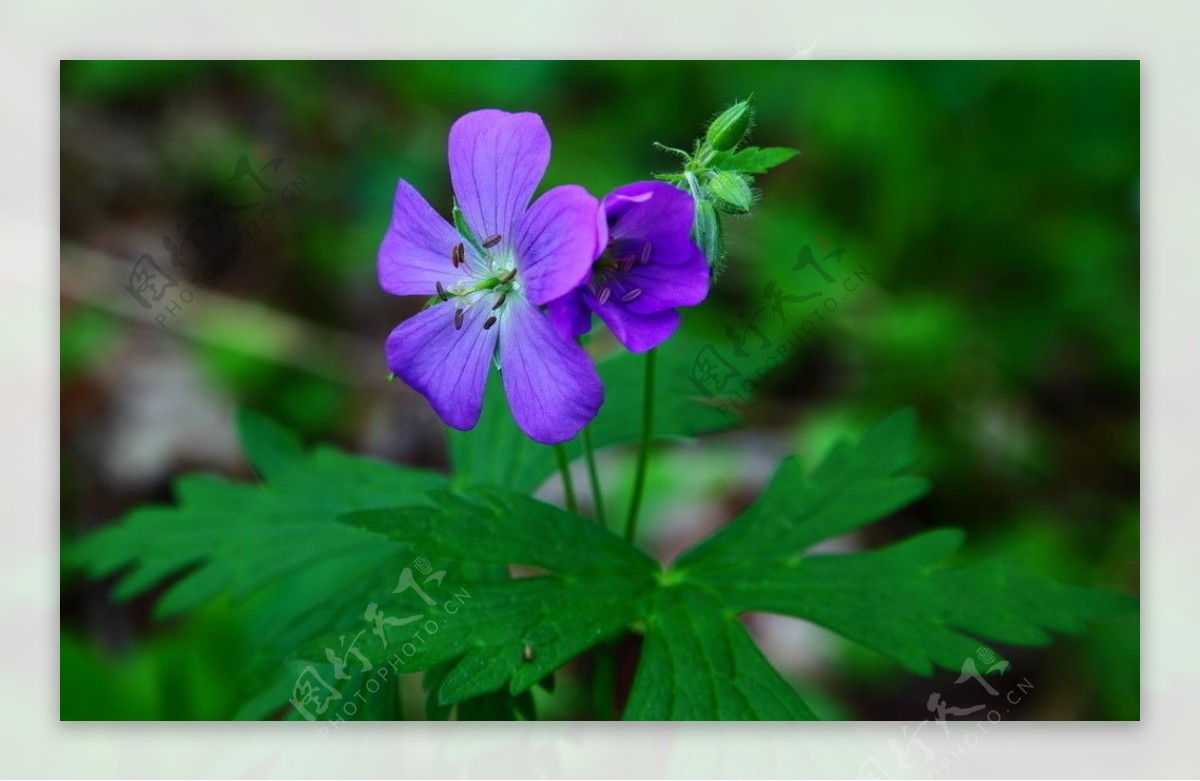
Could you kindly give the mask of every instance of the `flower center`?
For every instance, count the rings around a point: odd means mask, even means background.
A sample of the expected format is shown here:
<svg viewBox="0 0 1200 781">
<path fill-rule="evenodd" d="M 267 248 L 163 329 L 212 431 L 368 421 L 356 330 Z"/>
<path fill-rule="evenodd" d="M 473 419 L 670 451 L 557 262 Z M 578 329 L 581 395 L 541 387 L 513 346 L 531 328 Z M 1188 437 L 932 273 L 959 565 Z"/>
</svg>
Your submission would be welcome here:
<svg viewBox="0 0 1200 781">
<path fill-rule="evenodd" d="M 652 244 L 647 241 L 642 241 L 618 239 L 610 241 L 604 252 L 594 265 L 588 285 L 598 304 L 602 306 L 615 296 L 617 300 L 627 303 L 639 297 L 643 292 L 627 275 L 636 267 L 648 264 L 652 254 Z"/>
<path fill-rule="evenodd" d="M 517 279 L 517 269 L 511 250 L 494 251 L 503 239 L 498 233 L 485 239 L 475 247 L 484 255 L 485 269 L 469 268 L 473 273 L 471 280 L 461 280 L 447 289 L 440 281 L 436 282 L 437 297 L 444 302 L 454 298 L 456 302 L 453 316 L 456 329 L 461 329 L 464 324 L 467 310 L 482 303 L 489 305 L 492 312 L 482 323 L 483 330 L 491 329 L 499 320 L 509 295 L 519 291 L 520 285 Z M 451 251 L 451 262 L 455 268 L 467 262 L 465 244 L 459 243 Z"/>
</svg>

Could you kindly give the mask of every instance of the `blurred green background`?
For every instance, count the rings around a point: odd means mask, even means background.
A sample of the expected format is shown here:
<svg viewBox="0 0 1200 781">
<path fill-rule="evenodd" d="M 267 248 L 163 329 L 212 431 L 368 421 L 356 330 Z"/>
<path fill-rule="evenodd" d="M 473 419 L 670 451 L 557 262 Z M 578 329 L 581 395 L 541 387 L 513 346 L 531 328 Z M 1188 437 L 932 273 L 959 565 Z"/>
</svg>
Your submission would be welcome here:
<svg viewBox="0 0 1200 781">
<path fill-rule="evenodd" d="M 751 143 L 799 147 L 802 155 L 758 180 L 762 198 L 752 217 L 726 221 L 729 263 L 707 303 L 686 316 L 684 329 L 729 350 L 725 332 L 767 307 L 758 324 L 774 342 L 795 329 L 768 308 L 769 284 L 785 287 L 803 247 L 820 257 L 842 248 L 841 270 L 860 270 L 862 284 L 822 319 L 810 340 L 767 376 L 741 430 L 668 449 L 652 468 L 646 527 L 655 554 L 668 559 L 749 503 L 780 455 L 792 449 L 811 459 L 900 406 L 920 413 L 921 471 L 934 481 L 932 494 L 902 514 L 845 542 L 847 548 L 882 544 L 935 525 L 965 527 L 972 551 L 1008 553 L 1061 580 L 1137 593 L 1139 576 L 1139 67 L 1137 62 L 652 62 L 324 63 L 64 62 L 61 71 L 61 514 L 64 545 L 141 502 L 170 500 L 169 480 L 195 468 L 250 477 L 233 441 L 232 410 L 247 404 L 305 433 L 352 450 L 426 466 L 446 466 L 445 436 L 422 398 L 386 379 L 382 341 L 421 302 L 384 295 L 375 282 L 375 253 L 390 217 L 395 181 L 402 176 L 448 213 L 447 130 L 457 115 L 482 107 L 539 112 L 555 140 L 545 186 L 578 182 L 597 194 L 675 164 L 650 142 L 687 147 L 718 108 L 754 92 L 760 114 Z M 220 719 L 237 709 L 225 684 L 241 653 L 236 605 L 165 623 L 149 621 L 152 596 L 117 605 L 106 587 L 63 571 L 61 718 Z M 756 615 L 747 620 L 769 656 L 825 716 L 921 721 L 929 693 L 953 688 L 955 673 L 917 679 L 877 656 L 798 622 Z M 1139 714 L 1139 631 L 1134 616 L 1044 649 L 1010 650 L 1014 671 L 1037 687 L 1010 719 L 1137 719 Z M 163 242 L 204 212 L 209 194 L 239 205 L 267 196 L 248 177 L 232 178 L 243 155 L 272 190 L 274 214 L 228 264 L 173 312 L 142 308 L 125 289 L 135 262 L 144 252 L 172 271 Z M 602 453 L 603 477 L 621 503 L 632 459 L 621 449 Z M 545 707 L 549 718 L 575 716 L 569 672 L 563 694 Z"/>
</svg>

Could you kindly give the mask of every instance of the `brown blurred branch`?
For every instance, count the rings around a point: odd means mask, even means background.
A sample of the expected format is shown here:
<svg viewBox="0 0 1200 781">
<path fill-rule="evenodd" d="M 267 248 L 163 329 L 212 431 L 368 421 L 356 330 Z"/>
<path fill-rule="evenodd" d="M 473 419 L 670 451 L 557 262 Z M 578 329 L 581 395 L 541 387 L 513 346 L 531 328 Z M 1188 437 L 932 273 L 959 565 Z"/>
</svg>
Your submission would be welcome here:
<svg viewBox="0 0 1200 781">
<path fill-rule="evenodd" d="M 192 341 L 239 352 L 279 364 L 290 366 L 326 379 L 359 386 L 377 386 L 386 371 L 379 343 L 354 334 L 316 323 L 259 304 L 211 290 L 193 288 L 192 299 L 179 307 L 179 313 L 160 322 L 154 317 L 165 309 L 146 310 L 125 289 L 133 265 L 130 261 L 72 242 L 61 242 L 61 293 L 64 297 L 143 327 Z"/>
</svg>

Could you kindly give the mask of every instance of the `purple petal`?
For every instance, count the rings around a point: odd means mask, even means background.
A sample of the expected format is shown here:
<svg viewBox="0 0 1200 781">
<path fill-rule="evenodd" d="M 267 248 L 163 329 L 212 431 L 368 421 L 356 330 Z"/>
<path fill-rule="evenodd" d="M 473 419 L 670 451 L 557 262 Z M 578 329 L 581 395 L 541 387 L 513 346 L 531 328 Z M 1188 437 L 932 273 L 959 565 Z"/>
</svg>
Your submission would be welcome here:
<svg viewBox="0 0 1200 781">
<path fill-rule="evenodd" d="M 516 231 L 515 242 L 516 260 L 528 299 L 535 304 L 542 305 L 564 295 L 583 282 L 590 273 L 593 261 L 598 257 L 605 241 L 602 217 L 598 200 L 578 185 L 565 185 L 551 189 L 541 196 L 524 215 Z"/>
<path fill-rule="evenodd" d="M 644 181 L 628 184 L 614 190 L 604 197 L 603 202 L 609 229 L 609 237 L 613 242 L 626 240 L 640 244 L 648 242 L 652 245 L 650 262 L 669 265 L 687 262 L 691 257 L 694 245 L 690 237 L 695 213 L 695 203 L 689 194 L 663 182 Z"/>
<path fill-rule="evenodd" d="M 494 234 L 502 235 L 505 245 L 545 172 L 550 156 L 550 137 L 539 115 L 531 113 L 512 113 L 489 109 L 468 113 L 455 122 L 449 133 L 448 154 L 454 192 L 468 224 L 480 241 Z"/>
<path fill-rule="evenodd" d="M 401 179 L 398 185 L 394 202 L 393 217 L 378 254 L 378 276 L 381 287 L 388 292 L 397 295 L 433 295 L 438 281 L 448 288 L 453 283 L 467 277 L 468 266 L 454 267 L 451 255 L 453 247 L 463 241 L 456 230 L 432 208 L 429 203 L 409 184 Z"/>
<path fill-rule="evenodd" d="M 551 324 L 548 318 L 531 303 L 519 297 L 511 300 L 501 324 L 501 372 L 508 401 L 518 426 L 531 438 L 544 444 L 556 444 L 572 438 L 594 417 L 603 401 L 603 387 L 591 359 L 580 345 L 561 336 Z"/>
<path fill-rule="evenodd" d="M 589 331 L 591 327 L 591 311 L 585 302 L 582 288 L 577 288 L 566 295 L 553 301 L 547 305 L 545 311 L 555 329 L 566 338 L 573 340 Z"/>
<path fill-rule="evenodd" d="M 461 329 L 455 327 L 455 310 L 460 302 L 450 300 L 424 310 L 398 326 L 387 339 L 386 350 L 388 364 L 393 373 L 424 396 L 447 425 L 466 431 L 476 424 L 480 416 L 487 375 L 497 340 L 497 328 L 483 329 L 483 324 L 492 313 L 487 305 L 480 304 L 466 308 Z"/>
<path fill-rule="evenodd" d="M 679 326 L 681 318 L 678 312 L 673 309 L 647 314 L 636 314 L 623 306 L 613 305 L 610 301 L 608 305 L 595 307 L 595 311 L 607 325 L 619 342 L 632 352 L 639 353 L 645 352 L 659 345 L 668 339 Z"/>
<path fill-rule="evenodd" d="M 665 265 L 652 261 L 644 265 L 637 265 L 620 277 L 620 291 L 614 291 L 614 295 L 636 289 L 643 291 L 636 298 L 624 304 L 629 311 L 640 314 L 647 314 L 675 307 L 697 305 L 707 297 L 710 285 L 710 267 L 703 253 L 699 248 L 692 245 L 691 257 L 683 263 L 672 265 Z"/>
</svg>

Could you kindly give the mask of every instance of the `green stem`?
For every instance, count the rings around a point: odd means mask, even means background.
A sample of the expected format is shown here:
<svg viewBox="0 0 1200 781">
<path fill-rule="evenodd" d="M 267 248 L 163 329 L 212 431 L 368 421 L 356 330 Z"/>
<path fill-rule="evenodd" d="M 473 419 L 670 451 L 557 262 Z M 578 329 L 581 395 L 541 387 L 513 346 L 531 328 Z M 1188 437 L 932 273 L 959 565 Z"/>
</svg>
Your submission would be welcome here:
<svg viewBox="0 0 1200 781">
<path fill-rule="evenodd" d="M 566 451 L 564 445 L 560 444 L 554 447 L 563 483 L 566 500 L 567 509 L 573 513 L 577 513 L 577 506 L 573 483 L 570 473 Z"/>
<path fill-rule="evenodd" d="M 653 415 L 656 349 L 646 353 L 642 426 L 641 437 L 632 498 L 625 530 L 625 538 L 630 544 L 634 543 L 638 519 L 644 488 L 650 448 L 653 434 Z"/>
<path fill-rule="evenodd" d="M 590 484 L 592 500 L 597 522 L 603 527 L 607 528 L 607 524 L 601 489 L 595 460 L 594 449 L 590 433 L 590 426 L 583 429 L 583 443 Z"/>
<path fill-rule="evenodd" d="M 614 646 L 607 642 L 596 647 L 592 680 L 593 688 L 592 693 L 593 715 L 596 720 L 601 721 L 613 720 L 613 706 L 615 694 L 614 655 Z M 595 458 L 594 448 L 589 427 L 584 427 L 582 439 L 596 520 L 602 528 L 607 528 L 607 523 L 602 494 Z"/>
</svg>

